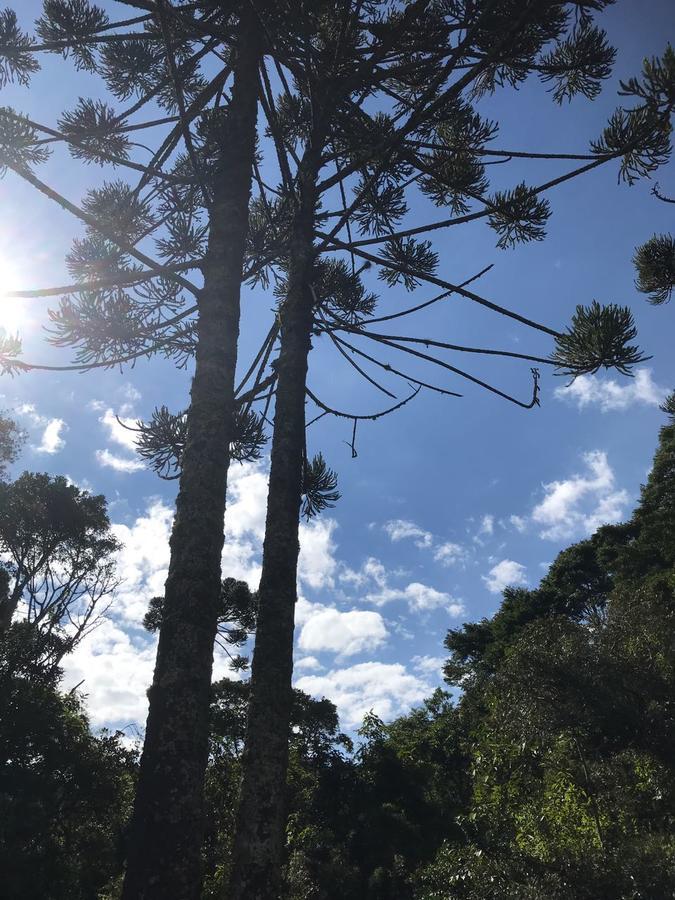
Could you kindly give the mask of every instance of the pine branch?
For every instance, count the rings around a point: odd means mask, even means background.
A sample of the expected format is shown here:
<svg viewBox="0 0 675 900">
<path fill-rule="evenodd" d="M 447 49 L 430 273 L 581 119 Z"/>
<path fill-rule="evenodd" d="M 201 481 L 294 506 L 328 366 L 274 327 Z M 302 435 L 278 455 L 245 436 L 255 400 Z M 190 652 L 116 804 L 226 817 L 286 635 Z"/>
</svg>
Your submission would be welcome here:
<svg viewBox="0 0 675 900">
<path fill-rule="evenodd" d="M 365 252 L 357 248 L 353 248 L 356 255 L 378 265 L 398 271 L 425 282 L 435 285 L 453 293 L 458 294 L 500 314 L 520 322 L 534 329 L 556 337 L 558 332 L 485 299 L 474 293 L 433 276 L 416 271 Z M 343 242 L 318 231 L 316 235 L 334 246 L 344 250 L 351 248 Z"/>
</svg>

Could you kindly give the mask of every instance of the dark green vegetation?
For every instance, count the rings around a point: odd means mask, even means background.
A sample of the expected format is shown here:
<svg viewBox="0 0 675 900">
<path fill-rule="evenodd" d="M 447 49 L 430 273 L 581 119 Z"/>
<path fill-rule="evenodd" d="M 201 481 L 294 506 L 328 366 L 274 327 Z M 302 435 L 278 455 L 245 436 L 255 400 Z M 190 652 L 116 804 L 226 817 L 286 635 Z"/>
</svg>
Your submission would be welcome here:
<svg viewBox="0 0 675 900">
<path fill-rule="evenodd" d="M 3 555 L 0 571 L 0 896 L 9 900 L 94 900 L 119 874 L 123 859 L 122 834 L 131 811 L 136 757 L 119 742 L 120 735 L 92 734 L 78 693 L 60 691 L 61 661 L 99 620 L 115 584 L 113 554 L 118 545 L 110 533 L 105 498 L 88 494 L 59 477 L 25 472 L 13 482 L 0 480 L 0 545 Z M 0 472 L 17 459 L 22 435 L 10 419 L 0 418 Z"/>
<path fill-rule="evenodd" d="M 664 900 L 675 894 L 675 595 L 675 420 L 661 429 L 654 465 L 631 520 L 604 528 L 560 553 L 537 589 L 507 589 L 495 616 L 447 633 L 446 681 L 462 688 L 456 699 L 439 689 L 421 707 L 387 725 L 371 714 L 364 721 L 356 751 L 340 730 L 334 704 L 294 691 L 285 804 L 288 813 L 282 894 L 284 900 L 573 900 Z M 7 900 L 92 900 L 119 896 L 136 762 L 114 734 L 92 735 L 76 693 L 62 694 L 46 636 L 33 621 L 15 621 L 0 641 L 0 864 Z M 205 898 L 226 898 L 249 693 L 249 683 L 224 680 L 213 685 L 206 790 L 207 827 L 202 852 Z M 241 583 L 229 581 L 222 586 L 220 632 L 236 645 L 242 621 L 252 627 L 256 599 Z M 156 630 L 162 615 L 161 603 L 154 602 L 145 624 Z"/>
</svg>

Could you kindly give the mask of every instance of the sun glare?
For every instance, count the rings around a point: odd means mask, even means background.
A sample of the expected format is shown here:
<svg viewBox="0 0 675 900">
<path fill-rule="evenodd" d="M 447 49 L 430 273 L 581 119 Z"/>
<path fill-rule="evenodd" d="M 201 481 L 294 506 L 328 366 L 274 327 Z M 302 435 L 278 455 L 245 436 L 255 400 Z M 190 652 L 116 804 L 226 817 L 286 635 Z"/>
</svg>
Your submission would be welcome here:
<svg viewBox="0 0 675 900">
<path fill-rule="evenodd" d="M 0 259 L 0 335 L 6 337 L 20 335 L 28 324 L 26 300 L 10 297 L 6 293 L 19 289 L 20 284 L 18 273 L 15 268 L 5 259 Z"/>
</svg>

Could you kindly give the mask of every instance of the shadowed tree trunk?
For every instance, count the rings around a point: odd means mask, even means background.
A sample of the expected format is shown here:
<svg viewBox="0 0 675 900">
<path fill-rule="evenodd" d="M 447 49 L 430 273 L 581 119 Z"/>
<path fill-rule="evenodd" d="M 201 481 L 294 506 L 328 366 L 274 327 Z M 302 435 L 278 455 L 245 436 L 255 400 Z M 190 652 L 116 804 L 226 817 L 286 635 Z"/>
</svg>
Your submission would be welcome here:
<svg viewBox="0 0 675 900">
<path fill-rule="evenodd" d="M 257 69 L 261 47 L 251 14 L 242 18 L 225 142 L 213 188 L 208 249 L 203 267 L 204 287 L 199 300 L 198 341 L 175 521 L 170 543 L 171 556 L 154 678 L 149 693 L 149 712 L 130 840 L 123 900 L 198 900 L 201 884 L 200 850 L 203 827 L 203 785 L 207 757 L 210 689 L 220 587 L 226 487 L 230 446 L 233 436 L 234 384 L 240 312 L 240 288 L 248 217 L 257 117 Z"/>
<path fill-rule="evenodd" d="M 265 535 L 255 646 L 252 664 L 251 690 L 243 765 L 243 776 L 233 855 L 233 868 L 228 900 L 271 900 L 278 896 L 285 830 L 285 796 L 292 689 L 294 615 L 297 596 L 296 574 L 299 550 L 299 515 L 302 487 L 302 466 L 305 436 L 305 389 L 313 314 L 311 278 L 315 254 L 313 244 L 316 198 L 316 177 L 321 153 L 317 136 L 302 160 L 299 182 L 300 196 L 291 238 L 287 297 L 281 311 L 281 347 L 277 368 L 278 376 Z"/>
</svg>

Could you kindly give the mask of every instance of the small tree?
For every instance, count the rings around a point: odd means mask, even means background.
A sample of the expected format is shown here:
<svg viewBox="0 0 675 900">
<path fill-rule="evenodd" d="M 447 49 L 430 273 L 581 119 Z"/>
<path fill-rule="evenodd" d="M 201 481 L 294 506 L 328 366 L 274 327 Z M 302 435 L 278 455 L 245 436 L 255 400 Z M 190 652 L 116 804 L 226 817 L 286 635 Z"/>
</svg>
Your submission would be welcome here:
<svg viewBox="0 0 675 900">
<path fill-rule="evenodd" d="M 107 607 L 118 581 L 115 576 L 114 556 L 120 545 L 111 533 L 104 496 L 92 495 L 69 483 L 65 477 L 26 472 L 13 482 L 0 482 L 0 547 L 6 558 L 5 569 L 9 576 L 6 592 L 0 599 L 0 632 L 6 632 L 17 610 L 47 639 L 52 639 L 52 664 L 56 665 L 97 623 Z"/>
<path fill-rule="evenodd" d="M 117 880 L 121 869 L 123 834 L 131 811 L 137 754 L 123 747 L 120 734 L 92 734 L 79 696 L 72 692 L 64 694 L 59 691 L 60 671 L 50 660 L 44 661 L 45 636 L 26 621 L 18 621 L 0 637 L 0 862 L 3 897 L 31 900 L 48 897 L 57 900 L 87 900 L 101 896 L 112 880 Z"/>
</svg>

